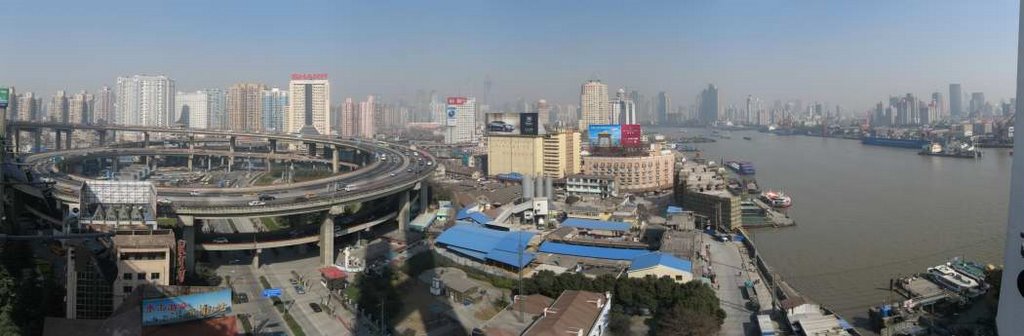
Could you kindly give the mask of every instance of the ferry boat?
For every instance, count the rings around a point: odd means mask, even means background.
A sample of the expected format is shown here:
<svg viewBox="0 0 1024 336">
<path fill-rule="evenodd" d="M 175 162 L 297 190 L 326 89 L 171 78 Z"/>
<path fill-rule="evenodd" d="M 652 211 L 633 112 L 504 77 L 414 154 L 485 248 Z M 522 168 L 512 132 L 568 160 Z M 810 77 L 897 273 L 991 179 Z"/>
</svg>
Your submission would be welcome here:
<svg viewBox="0 0 1024 336">
<path fill-rule="evenodd" d="M 786 208 L 792 206 L 792 201 L 791 197 L 787 196 L 782 192 L 770 191 L 770 190 L 761 194 L 760 198 L 769 205 L 776 208 Z"/>
<path fill-rule="evenodd" d="M 985 272 L 986 266 L 972 261 L 964 260 L 958 257 L 945 264 L 947 265 L 957 272 L 962 274 L 976 281 L 980 284 L 983 284 L 985 280 Z"/>
<path fill-rule="evenodd" d="M 725 165 L 737 173 L 741 175 L 754 175 L 756 172 L 752 163 L 748 162 L 731 161 L 727 161 Z"/>
<path fill-rule="evenodd" d="M 944 264 L 929 268 L 928 267 L 928 272 L 932 277 L 933 281 L 941 286 L 953 291 L 960 292 L 967 292 L 977 289 L 979 286 L 978 282 L 964 275 L 957 272 L 952 268 Z"/>
</svg>

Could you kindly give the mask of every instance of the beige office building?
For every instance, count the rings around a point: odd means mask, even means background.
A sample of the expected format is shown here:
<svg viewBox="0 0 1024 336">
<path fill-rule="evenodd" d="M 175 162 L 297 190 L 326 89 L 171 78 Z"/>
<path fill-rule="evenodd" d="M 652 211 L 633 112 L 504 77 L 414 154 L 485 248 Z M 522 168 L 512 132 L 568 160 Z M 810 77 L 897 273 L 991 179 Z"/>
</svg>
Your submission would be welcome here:
<svg viewBox="0 0 1024 336">
<path fill-rule="evenodd" d="M 586 132 L 589 125 L 604 124 L 608 124 L 612 122 L 611 113 L 611 108 L 608 97 L 607 85 L 602 83 L 598 80 L 589 80 L 581 86 L 580 106 L 581 116 L 580 114 L 579 127 L 580 131 Z"/>
<path fill-rule="evenodd" d="M 620 194 L 625 193 L 636 193 L 669 189 L 673 187 L 674 177 L 673 171 L 674 167 L 674 156 L 671 151 L 661 150 L 660 146 L 656 145 L 644 155 L 636 156 L 584 156 L 582 160 L 583 164 L 583 174 L 589 175 L 613 177 L 617 178 L 617 188 Z"/>
<path fill-rule="evenodd" d="M 553 134 L 541 135 L 492 135 L 487 138 L 488 158 L 488 174 L 493 175 L 514 172 L 529 176 L 546 176 L 559 179 L 569 175 L 578 174 L 581 168 L 580 133 L 573 131 L 568 131 Z"/>
<path fill-rule="evenodd" d="M 113 250 L 117 271 L 113 286 L 113 308 L 117 309 L 127 296 L 140 284 L 169 285 L 173 274 L 171 267 L 175 249 L 175 241 L 173 232 L 169 230 L 133 230 L 129 231 L 118 231 L 112 239 L 113 245 Z"/>
<path fill-rule="evenodd" d="M 300 132 L 305 126 L 309 126 L 316 130 L 319 135 L 331 135 L 333 130 L 333 124 L 330 107 L 330 86 L 326 74 L 293 74 L 292 79 L 289 83 L 289 104 L 285 118 L 285 133 L 293 133 Z"/>
<path fill-rule="evenodd" d="M 267 89 L 265 85 L 256 83 L 239 83 L 229 88 L 226 97 L 227 102 L 228 128 L 237 131 L 258 131 L 262 130 L 262 123 L 263 107 L 262 100 L 263 92 Z"/>
</svg>

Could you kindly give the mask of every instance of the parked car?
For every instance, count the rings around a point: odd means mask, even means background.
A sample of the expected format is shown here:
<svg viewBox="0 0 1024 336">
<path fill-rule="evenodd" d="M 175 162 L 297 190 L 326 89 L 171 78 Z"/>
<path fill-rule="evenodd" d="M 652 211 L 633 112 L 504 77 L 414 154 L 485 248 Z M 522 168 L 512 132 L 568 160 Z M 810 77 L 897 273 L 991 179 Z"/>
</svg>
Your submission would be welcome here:
<svg viewBox="0 0 1024 336">
<path fill-rule="evenodd" d="M 317 303 L 313 302 L 310 302 L 309 305 L 311 309 L 312 309 L 314 313 L 319 313 L 323 311 L 321 307 Z"/>
<path fill-rule="evenodd" d="M 302 286 L 295 286 L 294 288 L 297 294 L 305 294 L 306 292 Z"/>
</svg>

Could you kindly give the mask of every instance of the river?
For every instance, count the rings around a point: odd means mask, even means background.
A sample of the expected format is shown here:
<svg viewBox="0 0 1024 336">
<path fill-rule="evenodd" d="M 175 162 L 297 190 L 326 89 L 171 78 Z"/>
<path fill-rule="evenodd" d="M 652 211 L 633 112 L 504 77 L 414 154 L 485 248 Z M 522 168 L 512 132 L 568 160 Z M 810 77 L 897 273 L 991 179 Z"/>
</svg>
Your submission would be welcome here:
<svg viewBox="0 0 1024 336">
<path fill-rule="evenodd" d="M 730 139 L 719 139 L 716 143 L 696 144 L 710 160 L 743 160 L 753 162 L 760 187 L 784 191 L 794 199 L 789 213 L 797 222 L 795 227 L 753 230 L 751 234 L 765 260 L 783 279 L 812 300 L 835 310 L 852 322 L 863 325 L 867 309 L 889 299 L 888 282 L 890 278 L 922 272 L 955 256 L 961 256 L 984 263 L 1001 264 L 1008 207 L 1009 181 L 1012 157 L 1007 149 L 984 149 L 984 157 L 978 160 L 920 156 L 912 149 L 866 146 L 855 140 L 801 136 L 779 136 L 751 131 L 733 132 Z M 711 135 L 707 129 L 651 129 L 650 131 L 673 136 Z"/>
</svg>

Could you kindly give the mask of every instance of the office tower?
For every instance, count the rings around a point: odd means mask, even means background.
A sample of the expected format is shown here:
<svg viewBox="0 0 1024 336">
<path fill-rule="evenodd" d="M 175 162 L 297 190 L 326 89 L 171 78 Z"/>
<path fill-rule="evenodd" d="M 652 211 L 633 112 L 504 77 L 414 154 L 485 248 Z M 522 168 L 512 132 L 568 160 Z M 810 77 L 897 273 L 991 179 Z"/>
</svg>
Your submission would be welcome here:
<svg viewBox="0 0 1024 336">
<path fill-rule="evenodd" d="M 636 103 L 631 98 L 626 95 L 626 91 L 623 89 L 619 89 L 616 94 L 616 98 L 609 103 L 611 108 L 612 124 L 637 124 L 638 122 L 637 118 Z"/>
<path fill-rule="evenodd" d="M 474 142 L 478 140 L 476 132 L 476 120 L 477 106 L 476 99 L 472 97 L 448 97 L 447 100 L 445 131 L 445 143 L 449 144 Z"/>
<path fill-rule="evenodd" d="M 285 119 L 285 128 L 288 133 L 298 132 L 303 133 L 310 133 L 315 132 L 322 135 L 332 135 L 332 123 L 330 111 L 330 85 L 326 74 L 293 74 L 289 83 L 289 104 Z"/>
<path fill-rule="evenodd" d="M 538 120 L 541 125 L 546 124 L 554 123 L 551 113 L 551 107 L 545 99 L 539 99 L 535 104 L 534 110 L 538 115 Z"/>
<path fill-rule="evenodd" d="M 444 125 L 447 117 L 445 112 L 446 108 L 446 103 L 444 97 L 436 93 L 436 91 L 431 91 L 431 95 L 430 108 L 432 117 L 431 121 L 439 124 Z"/>
<path fill-rule="evenodd" d="M 954 118 L 962 117 L 963 113 L 963 105 L 962 101 L 963 95 L 961 84 L 949 84 L 949 108 L 950 116 Z"/>
<path fill-rule="evenodd" d="M 263 91 L 262 102 L 262 126 L 263 130 L 271 132 L 281 132 L 284 128 L 284 120 L 288 104 L 288 91 L 284 91 L 277 88 L 273 88 L 268 91 Z"/>
<path fill-rule="evenodd" d="M 375 120 L 374 113 L 376 109 L 376 102 L 374 96 L 370 95 L 367 100 L 359 103 L 359 108 L 355 120 L 356 133 L 358 137 L 365 138 L 373 138 L 376 132 L 374 120 Z"/>
<path fill-rule="evenodd" d="M 931 104 L 934 105 L 936 112 L 936 121 L 940 120 L 947 119 L 948 108 L 945 106 L 947 106 L 943 96 L 940 92 L 933 92 L 932 97 Z"/>
<path fill-rule="evenodd" d="M 105 86 L 98 91 L 95 97 L 94 107 L 92 113 L 91 122 L 99 124 L 112 123 L 116 118 L 114 114 L 115 108 L 115 99 L 113 91 L 107 86 Z"/>
<path fill-rule="evenodd" d="M 217 88 L 219 89 L 210 89 L 204 90 L 208 98 L 208 103 L 207 103 L 209 115 L 208 128 L 215 129 L 227 129 L 228 125 L 227 104 L 227 95 L 225 90 Z"/>
<path fill-rule="evenodd" d="M 668 116 L 671 103 L 670 99 L 664 91 L 660 91 L 657 96 L 656 109 L 656 119 L 657 123 L 663 125 L 670 122 Z"/>
<path fill-rule="evenodd" d="M 52 121 L 67 123 L 69 122 L 69 111 L 68 98 L 65 91 L 59 90 L 51 99 L 48 110 L 51 122 Z"/>
<path fill-rule="evenodd" d="M 91 116 L 92 112 L 89 107 L 93 105 L 93 96 L 89 94 L 84 89 L 78 93 L 73 95 L 69 101 L 68 99 L 68 122 L 75 124 L 84 123 L 91 123 Z"/>
<path fill-rule="evenodd" d="M 200 129 L 210 128 L 210 118 L 209 97 L 207 91 L 198 91 L 185 93 L 183 92 L 177 92 L 175 101 L 176 105 L 175 109 L 176 122 L 189 128 Z"/>
<path fill-rule="evenodd" d="M 16 114 L 16 119 L 23 121 L 35 121 L 38 115 L 38 107 L 36 98 L 33 92 L 26 92 L 26 93 L 18 95 L 18 104 Z"/>
<path fill-rule="evenodd" d="M 165 127 L 170 126 L 174 107 L 174 81 L 165 76 L 134 75 L 130 77 L 117 77 L 115 113 L 118 124 Z"/>
<path fill-rule="evenodd" d="M 610 107 L 608 103 L 608 97 L 607 86 L 598 80 L 589 80 L 581 86 L 580 104 L 581 112 L 579 123 L 580 130 L 586 130 L 590 124 L 607 124 L 612 122 Z"/>
<path fill-rule="evenodd" d="M 340 135 L 345 138 L 355 137 L 357 128 L 356 129 L 355 120 L 356 106 L 351 98 L 346 98 L 341 107 L 340 116 Z"/>
<path fill-rule="evenodd" d="M 719 89 L 713 84 L 709 84 L 707 88 L 703 90 L 699 97 L 698 118 L 701 123 L 707 124 L 711 124 L 720 119 L 721 113 L 719 93 Z"/>
<path fill-rule="evenodd" d="M 238 83 L 229 88 L 226 95 L 228 123 L 228 129 L 239 131 L 258 131 L 262 129 L 263 106 L 262 101 L 262 94 L 266 87 L 265 85 L 256 83 Z"/>
<path fill-rule="evenodd" d="M 970 106 L 970 110 L 967 112 L 973 117 L 981 117 L 984 113 L 986 103 L 985 98 L 983 92 L 971 92 Z"/>
</svg>

